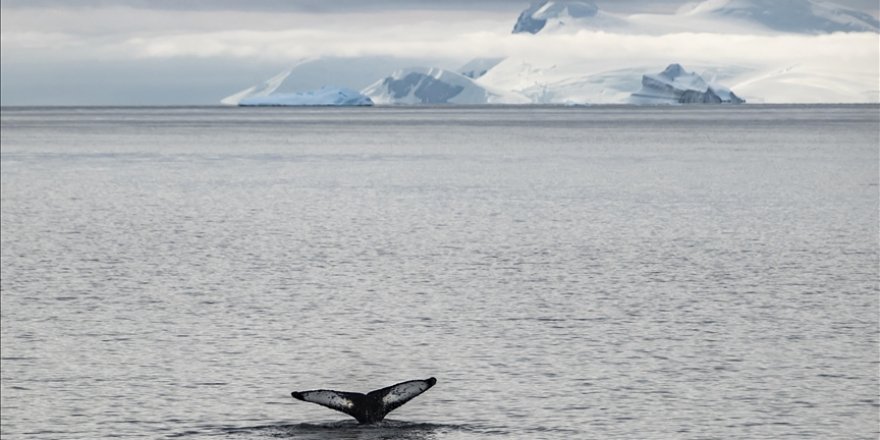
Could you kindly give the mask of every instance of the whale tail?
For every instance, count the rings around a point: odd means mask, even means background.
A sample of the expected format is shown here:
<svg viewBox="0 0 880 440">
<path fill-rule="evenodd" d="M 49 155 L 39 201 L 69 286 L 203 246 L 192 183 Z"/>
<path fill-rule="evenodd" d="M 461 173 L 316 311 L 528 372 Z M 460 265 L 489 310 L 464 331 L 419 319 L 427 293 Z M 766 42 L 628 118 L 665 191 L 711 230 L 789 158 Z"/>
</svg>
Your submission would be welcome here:
<svg viewBox="0 0 880 440">
<path fill-rule="evenodd" d="M 373 391 L 366 394 L 328 390 L 295 391 L 291 393 L 292 397 L 304 401 L 318 404 L 347 414 L 355 418 L 361 423 L 374 423 L 382 420 L 390 412 L 426 391 L 436 384 L 436 379 L 432 377 L 425 380 L 411 380 Z"/>
</svg>

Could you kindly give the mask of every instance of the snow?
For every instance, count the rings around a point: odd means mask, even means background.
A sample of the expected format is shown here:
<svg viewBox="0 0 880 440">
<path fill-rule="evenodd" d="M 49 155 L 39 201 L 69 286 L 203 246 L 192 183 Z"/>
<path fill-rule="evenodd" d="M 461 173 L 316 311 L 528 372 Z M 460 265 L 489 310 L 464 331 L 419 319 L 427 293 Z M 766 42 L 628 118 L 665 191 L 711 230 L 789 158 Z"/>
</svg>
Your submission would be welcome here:
<svg viewBox="0 0 880 440">
<path fill-rule="evenodd" d="M 458 69 L 458 73 L 472 79 L 477 79 L 486 74 L 491 69 L 505 59 L 501 57 L 496 57 L 494 58 L 477 58 L 473 59 Z"/>
<path fill-rule="evenodd" d="M 527 99 L 514 93 L 506 92 L 478 84 L 468 77 L 451 71 L 437 68 L 417 67 L 395 71 L 392 75 L 375 82 L 360 92 L 369 97 L 377 104 L 405 104 L 409 105 L 424 104 L 457 104 L 466 105 L 517 103 L 529 103 Z"/>
<path fill-rule="evenodd" d="M 711 86 L 698 74 L 686 70 L 678 63 L 669 65 L 664 71 L 657 74 L 645 74 L 642 78 L 642 88 L 631 95 L 630 102 L 636 104 L 677 104 L 700 103 L 739 103 L 744 102 L 728 88 L 720 85 Z"/>
<path fill-rule="evenodd" d="M 560 0 L 554 1 L 545 0 L 535 3 L 523 10 L 514 26 L 512 33 L 529 33 L 534 34 L 544 31 L 554 32 L 560 28 L 564 28 L 568 23 L 573 29 L 584 28 L 603 28 L 612 27 L 623 23 L 620 19 L 613 15 L 600 10 L 594 3 L 588 1 L 572 0 Z"/>
<path fill-rule="evenodd" d="M 221 103 L 225 105 L 238 105 L 243 99 L 264 97 L 274 92 L 284 81 L 291 73 L 292 70 L 287 70 L 259 84 L 248 88 L 222 99 Z"/>
<path fill-rule="evenodd" d="M 751 103 L 835 103 L 880 102 L 877 19 L 867 14 L 820 0 L 707 0 L 682 7 L 673 13 L 656 13 L 606 12 L 585 1 L 542 1 L 535 3 L 520 14 L 515 35 L 508 35 L 506 26 L 480 35 L 496 42 L 478 50 L 462 49 L 461 59 L 431 60 L 425 55 L 407 59 L 373 55 L 309 60 L 260 84 L 223 99 L 223 103 L 233 105 L 247 99 L 263 97 L 256 102 L 300 102 L 322 84 L 338 84 L 360 91 L 378 105 L 461 104 L 608 104 L 695 101 L 734 102 L 741 97 Z M 671 62 L 685 64 L 691 71 L 675 65 L 660 73 Z M 542 22 L 532 35 L 527 25 Z"/>
<path fill-rule="evenodd" d="M 527 98 L 534 104 L 635 104 L 676 103 L 686 89 L 705 94 L 710 87 L 720 101 L 735 101 L 740 98 L 739 90 L 735 95 L 724 85 L 759 73 L 752 68 L 721 65 L 697 65 L 697 70 L 690 72 L 679 64 L 671 64 L 664 72 L 657 73 L 657 64 L 634 65 L 623 62 L 597 62 L 591 59 L 571 59 L 560 62 L 553 57 L 543 60 L 516 58 L 511 57 L 501 63 L 475 82 L 488 86 L 511 90 Z M 653 97 L 637 100 L 632 99 L 632 94 L 641 91 L 645 76 L 649 82 L 658 85 L 658 90 L 650 90 L 644 93 Z M 669 89 L 662 94 L 660 89 Z"/>
<path fill-rule="evenodd" d="M 525 32 L 535 34 L 541 31 L 546 24 L 546 19 L 536 18 L 534 15 L 547 5 L 547 1 L 532 4 L 529 7 L 522 11 L 515 24 L 512 33 L 521 33 Z"/>
<path fill-rule="evenodd" d="M 644 65 L 641 60 L 628 61 L 598 59 L 573 53 L 564 59 L 552 53 L 545 56 L 522 56 L 508 57 L 476 81 L 480 85 L 501 90 L 508 90 L 528 98 L 532 103 L 543 104 L 589 103 L 594 104 L 618 104 L 627 102 L 631 93 L 639 89 L 642 75 L 657 68 L 650 60 Z"/>
<path fill-rule="evenodd" d="M 832 66 L 802 64 L 780 67 L 772 67 L 736 77 L 729 84 L 751 102 L 776 103 L 823 103 L 880 102 L 880 90 L 876 73 L 866 72 L 848 72 L 847 76 L 842 76 L 839 70 Z"/>
<path fill-rule="evenodd" d="M 604 72 L 599 72 L 582 76 L 577 76 L 544 84 L 539 84 L 524 88 L 520 93 L 528 97 L 536 104 L 614 104 L 625 103 L 633 91 L 639 88 L 643 69 L 618 69 Z"/>
<path fill-rule="evenodd" d="M 715 33 L 776 32 L 811 34 L 839 32 L 880 32 L 880 22 L 870 14 L 823 0 L 707 0 L 685 4 L 673 14 L 619 14 L 604 12 L 590 2 L 569 0 L 553 1 L 544 0 L 534 3 L 522 11 L 513 29 L 513 33 L 531 33 L 576 32 L 584 29 L 614 31 L 624 30 L 630 33 L 661 34 L 671 32 L 711 32 Z"/>
<path fill-rule="evenodd" d="M 254 96 L 242 99 L 238 103 L 239 106 L 369 106 L 374 104 L 371 99 L 351 89 L 334 87 L 323 87 L 314 91 L 295 93 L 289 93 L 271 94 L 260 96 Z"/>
<path fill-rule="evenodd" d="M 527 50 L 515 52 L 476 80 L 478 84 L 523 95 L 535 103 L 561 104 L 570 103 L 629 103 L 631 94 L 641 88 L 642 75 L 657 73 L 672 62 L 680 63 L 702 77 L 722 100 L 728 100 L 723 85 L 733 89 L 736 95 L 750 103 L 877 103 L 880 99 L 878 83 L 880 60 L 877 33 L 840 33 L 813 35 L 797 35 L 760 28 L 741 30 L 739 34 L 726 33 L 733 27 L 727 27 L 718 32 L 650 34 L 622 33 L 597 30 L 581 30 L 572 34 L 546 33 L 518 35 L 512 37 L 528 42 Z"/>
<path fill-rule="evenodd" d="M 682 15 L 694 17 L 702 17 L 722 20 L 727 19 L 755 23 L 772 30 L 795 33 L 867 32 L 880 32 L 880 22 L 869 14 L 829 2 L 813 0 L 705 0 L 703 2 L 681 10 Z"/>
<path fill-rule="evenodd" d="M 436 62 L 430 58 L 398 58 L 387 56 L 365 56 L 363 57 L 333 57 L 299 60 L 289 69 L 259 84 L 222 99 L 221 103 L 225 105 L 237 105 L 243 99 L 250 97 L 258 97 L 271 95 L 312 92 L 327 85 L 333 85 L 359 91 L 394 70 L 414 65 L 422 65 Z"/>
</svg>

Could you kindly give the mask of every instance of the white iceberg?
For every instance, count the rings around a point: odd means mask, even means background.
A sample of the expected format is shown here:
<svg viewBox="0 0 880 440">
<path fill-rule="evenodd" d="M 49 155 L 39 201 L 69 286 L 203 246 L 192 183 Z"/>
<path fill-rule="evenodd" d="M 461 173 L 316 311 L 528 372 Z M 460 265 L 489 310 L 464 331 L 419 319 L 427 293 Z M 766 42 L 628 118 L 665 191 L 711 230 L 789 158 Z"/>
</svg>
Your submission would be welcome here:
<svg viewBox="0 0 880 440">
<path fill-rule="evenodd" d="M 373 101 L 368 97 L 356 91 L 347 88 L 329 87 L 326 86 L 314 91 L 291 93 L 280 93 L 270 94 L 263 96 L 251 96 L 238 101 L 238 106 L 369 106 L 373 105 Z"/>
</svg>

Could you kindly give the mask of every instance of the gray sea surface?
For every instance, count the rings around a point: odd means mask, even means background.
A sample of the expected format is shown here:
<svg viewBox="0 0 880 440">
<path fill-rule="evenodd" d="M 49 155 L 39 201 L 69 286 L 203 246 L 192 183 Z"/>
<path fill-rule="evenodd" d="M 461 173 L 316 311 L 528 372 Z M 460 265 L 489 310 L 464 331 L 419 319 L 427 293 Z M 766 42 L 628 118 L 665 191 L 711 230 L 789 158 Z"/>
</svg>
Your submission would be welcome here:
<svg viewBox="0 0 880 440">
<path fill-rule="evenodd" d="M 2 108 L 2 194 L 2 439 L 196 438 L 489 439 L 876 439 L 878 435 L 878 367 L 880 106 L 762 106 L 731 107 L 245 108 Z M 344 414 L 290 398 L 290 391 L 323 388 L 364 392 L 404 380 L 436 376 L 438 385 L 395 411 L 380 425 L 360 426 Z"/>
</svg>

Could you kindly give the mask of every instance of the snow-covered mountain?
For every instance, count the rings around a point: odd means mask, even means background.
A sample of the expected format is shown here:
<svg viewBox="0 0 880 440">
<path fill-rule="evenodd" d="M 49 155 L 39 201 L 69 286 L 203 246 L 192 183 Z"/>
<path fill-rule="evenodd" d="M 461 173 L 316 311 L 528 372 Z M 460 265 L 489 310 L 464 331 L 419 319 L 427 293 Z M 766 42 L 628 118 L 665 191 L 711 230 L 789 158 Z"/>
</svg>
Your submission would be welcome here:
<svg viewBox="0 0 880 440">
<path fill-rule="evenodd" d="M 294 93 L 275 93 L 259 96 L 252 96 L 244 98 L 238 101 L 236 105 L 243 106 L 369 106 L 373 105 L 372 99 L 348 88 L 330 87 L 326 86 L 314 91 Z"/>
<path fill-rule="evenodd" d="M 630 102 L 637 104 L 717 104 L 726 103 L 739 104 L 745 102 L 726 87 L 716 84 L 709 84 L 698 74 L 686 71 L 680 64 L 670 64 L 665 70 L 657 74 L 645 74 L 642 78 L 642 88 L 631 95 Z"/>
<path fill-rule="evenodd" d="M 521 89 L 519 93 L 528 97 L 536 104 L 614 104 L 627 103 L 630 96 L 634 91 L 639 89 L 641 75 L 645 72 L 647 68 L 624 68 L 598 72 L 581 75 L 572 74 L 560 76 L 561 79 L 551 79 L 546 82 L 538 81 Z"/>
<path fill-rule="evenodd" d="M 377 104 L 466 104 L 471 105 L 508 103 L 515 104 L 529 103 L 528 99 L 514 93 L 507 92 L 478 84 L 470 78 L 460 74 L 442 69 L 436 68 L 414 67 L 416 68 L 401 69 L 363 89 L 361 93 L 369 97 Z"/>
<path fill-rule="evenodd" d="M 394 70 L 416 65 L 432 65 L 438 61 L 431 58 L 401 58 L 386 56 L 367 56 L 363 57 L 332 57 L 302 60 L 293 64 L 291 68 L 259 84 L 240 91 L 221 100 L 222 105 L 237 105 L 239 101 L 248 97 L 258 97 L 276 94 L 284 94 L 312 92 L 328 85 L 356 90 L 361 90 Z"/>
<path fill-rule="evenodd" d="M 220 102 L 224 105 L 238 105 L 243 99 L 264 97 L 269 95 L 279 88 L 279 87 L 290 74 L 292 70 L 287 70 L 257 85 L 245 89 L 232 95 L 223 98 Z"/>
<path fill-rule="evenodd" d="M 728 88 L 720 85 L 759 73 L 749 68 L 722 65 L 698 65 L 695 73 L 687 72 L 678 64 L 673 64 L 664 72 L 655 75 L 657 64 L 639 64 L 635 62 L 629 67 L 616 66 L 612 63 L 599 63 L 590 59 L 571 59 L 560 63 L 553 57 L 542 60 L 511 57 L 500 63 L 476 82 L 481 84 L 514 91 L 536 104 L 642 104 L 675 103 L 685 94 L 683 101 L 694 102 L 704 97 L 696 97 L 694 92 L 705 93 L 707 101 L 726 102 L 738 102 L 739 96 L 731 97 Z M 664 93 L 660 92 L 663 83 L 668 83 L 670 89 Z M 709 97 L 709 85 L 719 101 Z M 645 94 L 645 99 L 634 99 L 633 94 Z M 644 87 L 646 82 L 658 86 L 652 89 Z"/>
<path fill-rule="evenodd" d="M 668 63 L 670 57 L 693 68 L 714 86 L 721 81 L 737 90 L 737 96 L 752 102 L 875 102 L 879 101 L 877 37 L 880 27 L 873 15 L 823 0 L 703 0 L 688 4 L 671 13 L 638 13 L 619 6 L 612 12 L 605 12 L 592 3 L 572 0 L 542 0 L 521 11 L 513 32 L 523 34 L 536 47 L 544 46 L 547 50 L 509 56 L 477 80 L 479 84 L 519 93 L 538 103 L 601 103 L 648 102 L 652 100 L 632 98 L 633 94 L 657 95 L 651 88 L 643 89 L 642 75 L 650 82 L 658 64 Z M 713 87 L 711 96 L 706 89 L 676 96 L 666 95 L 659 100 L 729 100 L 720 87 Z M 822 33 L 823 49 L 797 56 L 792 50 L 809 47 L 805 40 Z M 830 39 L 857 42 L 859 50 L 828 51 Z M 760 45 L 764 42 L 774 43 L 773 54 L 791 54 L 784 57 L 761 54 L 768 48 Z M 794 34 L 794 40 L 774 37 Z M 621 51 L 634 54 L 622 57 Z"/>
<path fill-rule="evenodd" d="M 439 60 L 372 56 L 307 60 L 270 79 L 223 99 L 223 103 L 300 101 L 326 83 L 355 89 L 378 105 L 459 104 L 591 104 L 709 102 L 738 102 L 741 98 L 753 103 L 879 102 L 877 37 L 880 27 L 873 16 L 822 0 L 705 0 L 682 7 L 673 13 L 636 13 L 617 5 L 614 13 L 602 11 L 587 0 L 541 0 L 522 11 L 513 29 L 517 35 L 506 35 L 504 27 L 494 35 L 501 56 L 482 56 L 455 68 L 463 59 Z M 687 65 L 693 72 L 674 65 L 660 73 L 654 73 L 672 61 Z M 734 94 L 719 82 L 736 89 Z"/>
<path fill-rule="evenodd" d="M 600 10 L 595 4 L 589 1 L 577 0 L 543 0 L 534 3 L 521 12 L 513 28 L 512 33 L 528 33 L 535 34 L 547 28 L 555 29 L 570 24 L 573 29 L 586 27 L 593 28 L 603 28 L 622 24 L 624 20 Z"/>
<path fill-rule="evenodd" d="M 697 17 L 718 20 L 732 20 L 750 24 L 758 24 L 772 30 L 794 33 L 868 32 L 880 32 L 880 22 L 869 14 L 842 6 L 831 2 L 814 0 L 707 0 L 697 4 L 686 6 L 679 10 L 679 15 L 687 17 Z"/>
<path fill-rule="evenodd" d="M 870 14 L 823 0 L 706 0 L 686 4 L 672 14 L 626 14 L 605 12 L 592 3 L 580 0 L 542 0 L 536 2 L 521 12 L 513 28 L 513 33 L 573 32 L 584 29 L 593 30 L 622 31 L 639 34 L 660 34 L 672 32 L 710 32 L 734 33 L 763 31 L 810 34 L 838 32 L 880 32 L 880 22 Z"/>
</svg>

